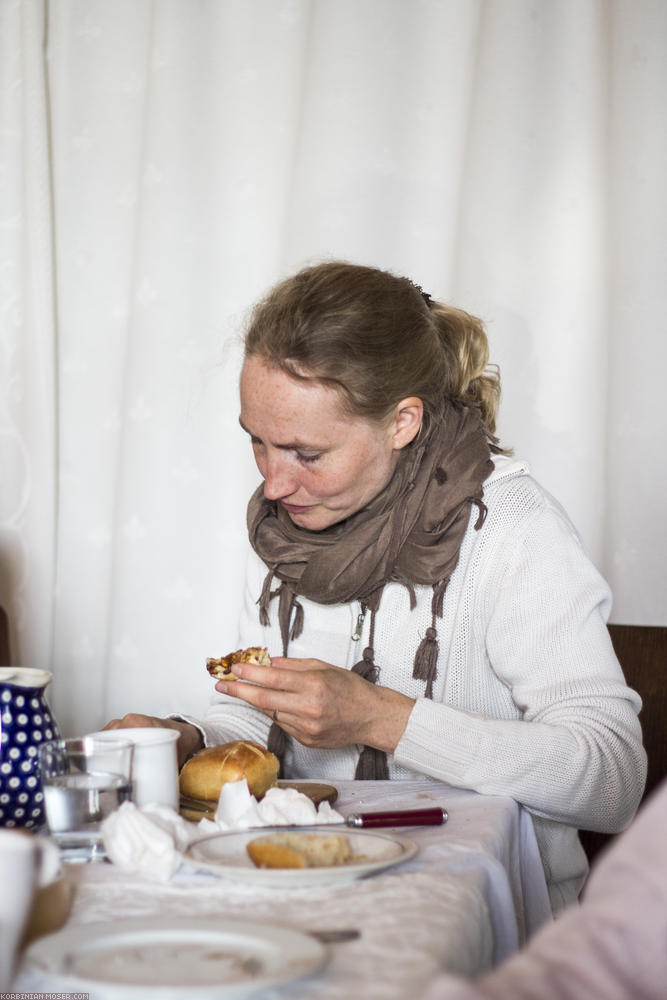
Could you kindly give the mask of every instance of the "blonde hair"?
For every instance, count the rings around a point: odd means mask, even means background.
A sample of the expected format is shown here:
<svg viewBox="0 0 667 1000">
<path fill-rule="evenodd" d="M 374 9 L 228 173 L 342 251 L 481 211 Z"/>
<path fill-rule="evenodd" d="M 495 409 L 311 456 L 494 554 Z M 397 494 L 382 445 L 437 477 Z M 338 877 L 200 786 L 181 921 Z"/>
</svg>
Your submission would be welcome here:
<svg viewBox="0 0 667 1000">
<path fill-rule="evenodd" d="M 423 436 L 442 416 L 448 401 L 478 407 L 489 436 L 494 436 L 500 395 L 500 371 L 488 363 L 488 342 L 482 321 L 462 310 L 431 300 L 410 280 L 379 269 L 338 261 L 333 261 L 306 268 L 275 286 L 254 308 L 245 336 L 245 357 L 257 356 L 295 378 L 313 378 L 340 391 L 347 412 L 374 422 L 383 422 L 400 400 L 412 395 L 421 398 L 424 408 Z"/>
</svg>

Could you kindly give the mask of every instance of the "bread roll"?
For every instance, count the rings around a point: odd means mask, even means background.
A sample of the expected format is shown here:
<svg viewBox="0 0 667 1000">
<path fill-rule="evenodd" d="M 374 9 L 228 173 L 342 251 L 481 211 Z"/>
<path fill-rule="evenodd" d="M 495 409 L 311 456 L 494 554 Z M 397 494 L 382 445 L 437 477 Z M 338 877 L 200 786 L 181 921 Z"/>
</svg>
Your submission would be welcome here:
<svg viewBox="0 0 667 1000">
<path fill-rule="evenodd" d="M 250 740 L 239 740 L 201 750 L 186 762 L 181 771 L 179 781 L 181 794 L 193 798 L 217 801 L 223 784 L 246 779 L 251 793 L 258 799 L 262 797 L 268 789 L 276 784 L 280 765 L 277 757 L 261 745 Z"/>
<path fill-rule="evenodd" d="M 348 838 L 342 834 L 277 833 L 255 838 L 246 845 L 247 852 L 256 867 L 265 868 L 286 868 L 329 867 L 343 865 L 353 859 Z"/>
</svg>

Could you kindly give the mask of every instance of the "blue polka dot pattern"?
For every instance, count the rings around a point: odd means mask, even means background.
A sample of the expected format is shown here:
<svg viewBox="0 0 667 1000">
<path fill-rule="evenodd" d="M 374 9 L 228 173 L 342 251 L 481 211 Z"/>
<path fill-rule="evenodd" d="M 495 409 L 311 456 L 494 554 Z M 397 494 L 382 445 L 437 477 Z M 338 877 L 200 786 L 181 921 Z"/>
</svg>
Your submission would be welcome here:
<svg viewBox="0 0 667 1000">
<path fill-rule="evenodd" d="M 13 827 L 39 828 L 44 822 L 43 796 L 39 771 L 39 747 L 42 742 L 61 737 L 59 728 L 49 709 L 42 687 L 28 687 L 1 680 L 0 685 L 0 826 Z"/>
</svg>

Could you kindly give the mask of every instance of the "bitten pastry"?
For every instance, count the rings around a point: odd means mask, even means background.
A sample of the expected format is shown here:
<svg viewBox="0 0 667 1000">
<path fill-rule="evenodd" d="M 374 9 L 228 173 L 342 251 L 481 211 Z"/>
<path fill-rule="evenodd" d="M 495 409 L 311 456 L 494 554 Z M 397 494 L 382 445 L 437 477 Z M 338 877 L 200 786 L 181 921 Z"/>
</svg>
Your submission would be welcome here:
<svg viewBox="0 0 667 1000">
<path fill-rule="evenodd" d="M 268 835 L 251 840 L 246 846 L 247 853 L 257 868 L 287 868 L 330 867 L 344 865 L 353 858 L 348 838 L 342 834 L 277 833 Z"/>
<path fill-rule="evenodd" d="M 271 666 L 271 661 L 267 649 L 262 647 L 251 647 L 244 649 L 239 649 L 220 658 L 208 658 L 206 662 L 207 670 L 215 679 L 237 680 L 232 671 L 232 665 L 241 662 L 248 662 L 264 666 Z"/>
<path fill-rule="evenodd" d="M 217 801 L 223 784 L 246 779 L 250 793 L 259 800 L 271 786 L 276 786 L 280 764 L 277 757 L 261 745 L 250 740 L 238 740 L 201 750 L 186 762 L 181 771 L 179 781 L 181 794 L 192 798 Z"/>
</svg>

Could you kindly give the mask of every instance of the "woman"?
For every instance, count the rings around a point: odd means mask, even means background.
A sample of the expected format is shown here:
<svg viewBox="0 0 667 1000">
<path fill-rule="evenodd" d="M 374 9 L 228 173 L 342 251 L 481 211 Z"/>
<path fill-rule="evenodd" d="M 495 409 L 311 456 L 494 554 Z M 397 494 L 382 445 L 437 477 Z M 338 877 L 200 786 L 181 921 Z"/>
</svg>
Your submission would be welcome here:
<svg viewBox="0 0 667 1000">
<path fill-rule="evenodd" d="M 407 778 L 423 775 L 488 794 L 511 795 L 532 812 L 555 911 L 577 896 L 588 867 L 575 830 L 581 826 L 613 833 L 630 823 L 646 780 L 639 719 L 640 699 L 626 685 L 605 628 L 611 598 L 564 511 L 530 476 L 525 465 L 503 453 L 494 436 L 500 378 L 488 365 L 488 345 L 481 323 L 465 313 L 435 302 L 410 281 L 376 269 L 333 261 L 306 269 L 278 285 L 256 308 L 247 331 L 241 385 L 241 417 L 264 482 L 249 500 L 248 527 L 251 548 L 239 646 L 267 645 L 273 666 L 242 664 L 234 672 L 243 680 L 220 682 L 204 722 L 179 717 L 182 757 L 207 744 L 245 737 L 269 744 L 291 778 Z M 110 725 L 138 724 L 136 715 Z"/>
</svg>

